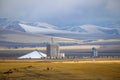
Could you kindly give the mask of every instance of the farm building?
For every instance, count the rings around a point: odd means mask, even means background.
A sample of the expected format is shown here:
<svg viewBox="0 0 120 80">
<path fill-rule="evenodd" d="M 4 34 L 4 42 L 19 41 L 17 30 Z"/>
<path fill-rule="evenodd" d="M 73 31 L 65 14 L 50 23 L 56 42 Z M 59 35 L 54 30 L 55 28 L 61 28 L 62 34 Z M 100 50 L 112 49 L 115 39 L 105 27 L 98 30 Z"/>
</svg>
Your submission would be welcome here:
<svg viewBox="0 0 120 80">
<path fill-rule="evenodd" d="M 61 58 L 65 57 L 65 54 L 64 53 L 60 53 L 59 45 L 58 44 L 54 42 L 53 38 L 51 38 L 51 44 L 50 42 L 47 46 L 47 56 L 51 58 Z"/>
<path fill-rule="evenodd" d="M 58 56 L 59 52 L 60 54 L 59 49 L 59 45 L 55 44 L 48 44 L 47 47 L 47 55 L 53 58 L 59 57 Z"/>
<path fill-rule="evenodd" d="M 19 59 L 38 59 L 47 57 L 47 55 L 39 51 L 35 51 L 31 52 L 27 54 L 20 57 L 17 58 Z"/>
<path fill-rule="evenodd" d="M 97 57 L 98 56 L 98 52 L 96 48 L 92 47 L 94 48 L 92 48 L 91 57 Z"/>
</svg>

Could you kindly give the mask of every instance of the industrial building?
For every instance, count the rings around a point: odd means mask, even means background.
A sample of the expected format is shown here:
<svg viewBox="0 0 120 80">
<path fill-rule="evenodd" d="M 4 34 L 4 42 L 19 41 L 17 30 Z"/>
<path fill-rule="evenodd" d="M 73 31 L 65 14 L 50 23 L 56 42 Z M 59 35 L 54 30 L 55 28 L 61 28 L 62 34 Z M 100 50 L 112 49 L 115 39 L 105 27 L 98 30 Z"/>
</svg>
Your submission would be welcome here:
<svg viewBox="0 0 120 80">
<path fill-rule="evenodd" d="M 92 47 L 94 48 L 92 48 L 91 57 L 97 57 L 98 56 L 98 52 L 96 48 Z"/>
<path fill-rule="evenodd" d="M 35 51 L 31 52 L 22 56 L 18 57 L 18 59 L 37 59 L 46 58 L 48 56 L 46 54 L 39 51 Z"/>
<path fill-rule="evenodd" d="M 58 57 L 59 52 L 60 53 L 59 49 L 59 45 L 55 44 L 48 44 L 47 47 L 47 55 L 52 58 L 54 58 Z"/>
<path fill-rule="evenodd" d="M 65 54 L 64 53 L 60 53 L 59 45 L 56 43 L 55 44 L 52 37 L 51 39 L 51 43 L 47 45 L 47 56 L 51 58 L 61 58 L 65 57 Z"/>
</svg>

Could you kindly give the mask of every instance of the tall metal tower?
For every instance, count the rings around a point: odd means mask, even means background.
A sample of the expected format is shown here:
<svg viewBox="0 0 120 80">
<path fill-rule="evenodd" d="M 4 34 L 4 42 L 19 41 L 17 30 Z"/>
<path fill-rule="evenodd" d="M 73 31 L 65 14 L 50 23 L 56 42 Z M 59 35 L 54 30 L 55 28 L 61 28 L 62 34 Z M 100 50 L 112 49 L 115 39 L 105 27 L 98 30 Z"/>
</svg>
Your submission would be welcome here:
<svg viewBox="0 0 120 80">
<path fill-rule="evenodd" d="M 51 38 L 51 43 L 47 45 L 47 55 L 52 58 L 59 58 L 60 50 L 59 49 L 59 45 L 55 43 L 53 38 Z"/>
<path fill-rule="evenodd" d="M 96 48 L 92 47 L 94 48 L 92 48 L 91 57 L 97 57 L 98 56 L 98 52 Z"/>
</svg>

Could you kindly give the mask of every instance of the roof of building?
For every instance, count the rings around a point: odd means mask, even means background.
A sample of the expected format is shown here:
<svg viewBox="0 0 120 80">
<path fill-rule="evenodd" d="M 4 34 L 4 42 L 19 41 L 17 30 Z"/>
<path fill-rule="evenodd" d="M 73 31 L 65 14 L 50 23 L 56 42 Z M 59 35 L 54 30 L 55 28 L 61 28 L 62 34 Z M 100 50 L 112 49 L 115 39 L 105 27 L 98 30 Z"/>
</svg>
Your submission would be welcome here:
<svg viewBox="0 0 120 80">
<path fill-rule="evenodd" d="M 34 52 L 31 52 L 27 54 L 17 58 L 19 58 L 20 59 L 31 58 L 35 59 L 33 58 L 40 58 L 47 57 L 47 55 L 41 52 L 37 51 L 32 51 Z"/>
</svg>

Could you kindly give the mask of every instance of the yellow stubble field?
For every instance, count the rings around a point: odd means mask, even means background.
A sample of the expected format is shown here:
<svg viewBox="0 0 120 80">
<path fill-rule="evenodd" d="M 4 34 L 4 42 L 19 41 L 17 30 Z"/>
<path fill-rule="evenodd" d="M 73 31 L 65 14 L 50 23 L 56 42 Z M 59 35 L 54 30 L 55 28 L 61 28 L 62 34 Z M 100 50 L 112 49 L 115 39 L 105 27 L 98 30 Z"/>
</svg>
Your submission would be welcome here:
<svg viewBox="0 0 120 80">
<path fill-rule="evenodd" d="M 16 61 L 12 60 L 7 60 L 5 61 L 0 61 L 0 80 L 120 80 L 120 62 L 119 60 L 109 61 L 79 61 L 75 62 L 73 61 L 69 61 L 63 62 L 65 61 L 59 62 L 53 61 L 55 62 L 48 61 L 30 60 L 18 60 Z"/>
</svg>

